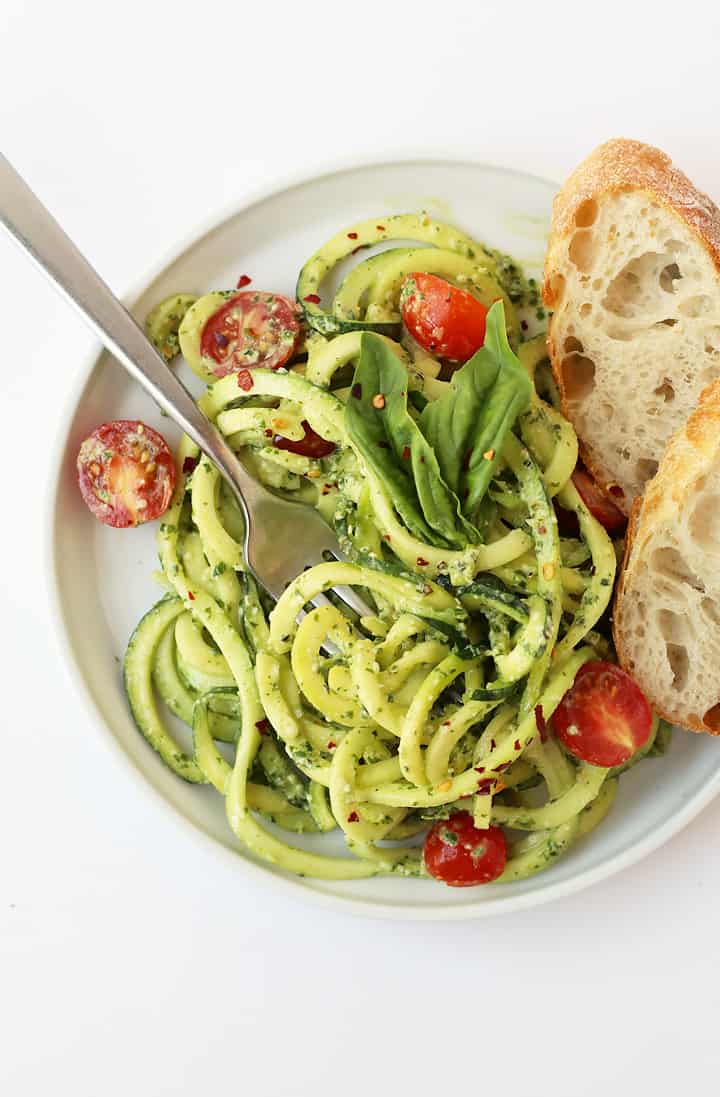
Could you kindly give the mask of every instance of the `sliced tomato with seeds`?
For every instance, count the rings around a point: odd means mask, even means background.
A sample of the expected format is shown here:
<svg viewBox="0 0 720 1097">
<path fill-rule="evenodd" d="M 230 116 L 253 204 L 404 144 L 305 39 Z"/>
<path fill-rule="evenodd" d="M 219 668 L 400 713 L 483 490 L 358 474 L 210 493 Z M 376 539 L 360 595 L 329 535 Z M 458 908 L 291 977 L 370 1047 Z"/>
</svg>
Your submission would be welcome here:
<svg viewBox="0 0 720 1097">
<path fill-rule="evenodd" d="M 493 881 L 504 871 L 507 857 L 506 839 L 501 828 L 492 826 L 486 829 L 475 828 L 472 816 L 466 812 L 453 813 L 447 820 L 440 820 L 431 827 L 425 839 L 423 857 L 428 873 L 448 885 L 455 887 L 476 885 Z"/>
<path fill-rule="evenodd" d="M 117 528 L 127 528 L 155 519 L 166 511 L 172 498 L 176 480 L 176 470 L 173 456 L 163 437 L 144 423 L 134 420 L 116 420 L 102 424 L 83 441 L 77 457 L 78 482 L 83 499 L 95 517 L 105 524 Z"/>
<path fill-rule="evenodd" d="M 205 323 L 200 340 L 201 354 L 215 362 L 212 372 L 219 378 L 249 367 L 264 367 L 274 369 L 284 366 L 294 353 L 300 334 L 299 308 L 296 303 L 281 295 L 264 292 L 247 291 L 234 294 Z"/>
<path fill-rule="evenodd" d="M 572 475 L 573 482 L 583 501 L 594 518 L 603 525 L 607 532 L 611 534 L 619 533 L 624 530 L 627 520 L 625 516 L 613 502 L 606 496 L 589 473 L 584 468 L 577 468 Z"/>
<path fill-rule="evenodd" d="M 278 434 L 274 435 L 272 444 L 274 448 L 309 458 L 319 459 L 330 455 L 335 451 L 336 445 L 317 434 L 306 420 L 302 420 L 301 424 L 305 433 L 303 439 L 293 440 Z"/>
<path fill-rule="evenodd" d="M 645 695 L 633 679 L 617 665 L 600 661 L 590 661 L 580 668 L 572 685 L 553 714 L 552 723 L 557 736 L 569 752 L 581 760 L 597 766 L 611 767 L 623 764 L 648 741 L 652 724 L 652 713 Z"/>
<path fill-rule="evenodd" d="M 485 339 L 487 308 L 468 292 L 435 275 L 415 272 L 407 278 L 402 287 L 400 301 L 403 321 L 407 329 L 419 345 L 431 353 L 454 362 L 466 362 L 483 344 Z"/>
</svg>

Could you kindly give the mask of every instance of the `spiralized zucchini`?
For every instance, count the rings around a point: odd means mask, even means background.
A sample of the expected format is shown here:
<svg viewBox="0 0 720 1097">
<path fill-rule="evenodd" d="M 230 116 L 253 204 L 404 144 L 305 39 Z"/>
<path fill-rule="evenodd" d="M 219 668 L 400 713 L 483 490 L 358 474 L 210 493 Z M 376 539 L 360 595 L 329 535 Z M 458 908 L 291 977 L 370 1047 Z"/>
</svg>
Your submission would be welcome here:
<svg viewBox="0 0 720 1097">
<path fill-rule="evenodd" d="M 372 219 L 339 234 L 309 259 L 300 276 L 297 293 L 311 330 L 305 364 L 289 370 L 250 369 L 242 389 L 233 374 L 209 385 L 199 404 L 250 467 L 270 486 L 314 504 L 334 524 L 351 563 L 325 562 L 299 576 L 273 606 L 246 571 L 242 555 L 242 524 L 213 467 L 185 437 L 179 447 L 176 495 L 159 529 L 158 548 L 167 593 L 139 624 L 128 646 L 124 680 L 137 727 L 179 778 L 213 787 L 225 800 L 228 821 L 240 842 L 256 856 L 287 871 L 325 879 L 354 879 L 383 874 L 426 876 L 418 838 L 435 818 L 470 809 L 477 826 L 502 825 L 517 835 L 500 883 L 521 879 L 544 868 L 605 817 L 616 790 L 615 774 L 571 760 L 553 740 L 542 742 L 536 712 L 548 720 L 580 668 L 605 641 L 593 632 L 611 597 L 615 565 L 614 546 L 580 499 L 570 479 L 578 447 L 572 426 L 536 393 L 508 436 L 487 495 L 491 505 L 482 540 L 456 549 L 428 543 L 406 528 L 392 493 L 351 442 L 343 415 L 349 381 L 343 380 L 361 352 L 364 329 L 376 330 L 408 375 L 407 392 L 421 402 L 440 398 L 449 388 L 436 361 L 399 343 L 398 295 L 405 276 L 419 270 L 441 274 L 487 302 L 503 299 L 510 339 L 519 339 L 524 285 L 512 263 L 463 234 L 424 215 Z M 353 250 L 387 240 L 416 241 L 430 247 L 400 246 L 357 262 L 326 309 L 319 305 L 319 291 L 333 268 Z M 276 450 L 272 439 L 279 415 L 288 438 L 303 438 L 304 424 L 336 446 L 325 458 L 303 457 Z M 153 337 L 169 356 L 190 297 L 178 295 L 150 316 Z M 331 602 L 313 606 L 313 599 L 337 585 L 353 586 L 373 608 L 372 616 L 359 621 Z M 578 516 L 579 539 L 560 538 L 552 499 Z M 542 338 L 520 345 L 519 357 L 532 376 L 544 355 Z M 296 847 L 282 832 L 317 835 L 314 849 Z M 347 855 L 325 851 L 330 830 L 344 837 Z"/>
</svg>

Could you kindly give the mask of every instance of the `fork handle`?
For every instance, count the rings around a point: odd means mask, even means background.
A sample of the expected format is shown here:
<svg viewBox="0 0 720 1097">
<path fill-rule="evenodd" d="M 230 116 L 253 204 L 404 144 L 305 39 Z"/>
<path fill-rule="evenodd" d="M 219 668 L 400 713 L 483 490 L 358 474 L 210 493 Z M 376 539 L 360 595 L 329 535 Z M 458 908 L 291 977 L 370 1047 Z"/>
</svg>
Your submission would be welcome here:
<svg viewBox="0 0 720 1097">
<path fill-rule="evenodd" d="M 139 326 L 5 157 L 0 154 L 0 222 L 38 267 L 81 314 L 108 350 L 145 389 L 153 399 L 182 429 L 218 467 L 237 497 L 246 519 L 246 532 L 250 527 L 250 511 L 256 501 L 268 494 L 250 475 L 214 426 L 200 411 L 191 395 L 151 344 Z"/>
</svg>

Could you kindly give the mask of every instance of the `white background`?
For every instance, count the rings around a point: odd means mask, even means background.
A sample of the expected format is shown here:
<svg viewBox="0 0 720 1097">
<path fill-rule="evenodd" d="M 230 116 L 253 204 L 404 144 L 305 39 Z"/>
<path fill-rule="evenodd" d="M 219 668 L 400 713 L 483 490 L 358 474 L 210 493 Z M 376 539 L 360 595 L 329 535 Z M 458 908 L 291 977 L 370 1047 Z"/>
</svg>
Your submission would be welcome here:
<svg viewBox="0 0 720 1097">
<path fill-rule="evenodd" d="M 186 840 L 169 814 L 124 771 L 70 690 L 45 611 L 43 513 L 59 407 L 93 345 L 90 336 L 10 245 L 0 239 L 2 464 L 2 768 L 0 780 L 0 1092 L 8 1097 L 54 1093 L 83 1097 L 140 1097 L 221 1092 L 267 1097 L 501 1092 L 506 1097 L 580 1097 L 717 1090 L 720 866 L 718 801 L 664 848 L 631 870 L 551 907 L 475 924 L 384 923 L 334 914 L 248 882 L 229 894 L 218 886 L 217 863 L 203 845 Z M 0 10 L 0 133 L 4 150 L 115 288 L 122 292 L 203 219 L 267 182 L 341 158 L 371 159 L 380 151 L 464 154 L 560 179 L 595 143 L 617 134 L 659 143 L 703 188 L 720 197 L 718 46 L 720 11 L 696 3 L 568 4 L 333 2 L 144 3 L 3 1 Z"/>
</svg>

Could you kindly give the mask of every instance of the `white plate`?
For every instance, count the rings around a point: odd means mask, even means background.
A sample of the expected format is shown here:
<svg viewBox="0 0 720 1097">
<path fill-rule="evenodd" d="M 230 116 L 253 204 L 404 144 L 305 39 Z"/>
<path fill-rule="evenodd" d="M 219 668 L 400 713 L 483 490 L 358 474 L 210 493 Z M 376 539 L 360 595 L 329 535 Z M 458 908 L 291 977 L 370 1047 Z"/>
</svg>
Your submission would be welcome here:
<svg viewBox="0 0 720 1097">
<path fill-rule="evenodd" d="M 621 780 L 617 803 L 602 826 L 544 873 L 508 886 L 449 889 L 426 881 L 382 878 L 348 884 L 290 878 L 254 861 L 234 840 L 225 820 L 221 798 L 209 789 L 185 784 L 169 772 L 133 726 L 123 693 L 120 663 L 128 637 L 138 619 L 160 595 L 151 575 L 156 565 L 154 527 L 120 532 L 100 526 L 84 507 L 75 483 L 74 462 L 80 442 L 98 423 L 112 418 L 141 417 L 174 442 L 178 434 L 116 364 L 103 355 L 89 365 L 87 380 L 64 421 L 69 423 L 55 493 L 51 534 L 58 614 L 64 633 L 63 644 L 102 733 L 114 738 L 149 788 L 153 788 L 189 826 L 203 833 L 223 854 L 227 873 L 249 873 L 344 908 L 376 915 L 412 918 L 470 918 L 531 906 L 581 888 L 635 862 L 683 827 L 720 788 L 720 750 L 712 738 L 676 732 L 670 755 L 643 763 Z M 534 177 L 466 162 L 413 161 L 381 164 L 339 171 L 266 195 L 226 219 L 190 244 L 148 284 L 133 307 L 141 319 L 153 304 L 174 290 L 198 293 L 234 285 L 240 273 L 251 274 L 255 286 L 293 295 L 296 276 L 305 259 L 342 226 L 367 217 L 422 209 L 519 258 L 533 274 L 540 271 L 554 185 Z"/>
</svg>

